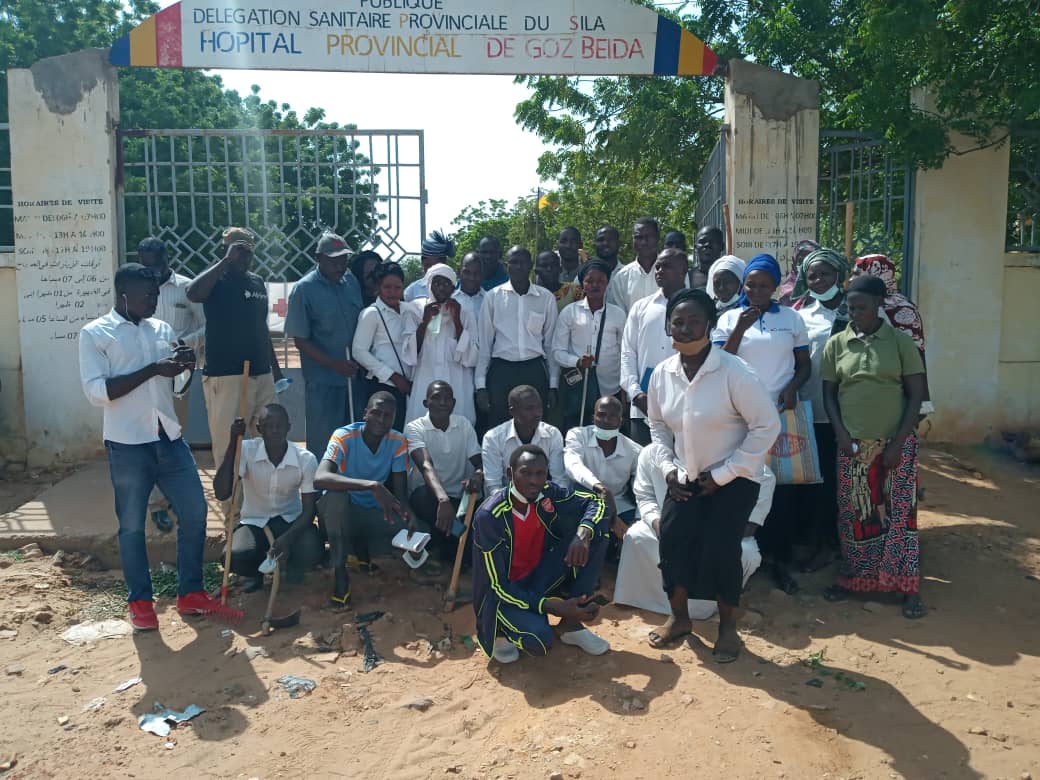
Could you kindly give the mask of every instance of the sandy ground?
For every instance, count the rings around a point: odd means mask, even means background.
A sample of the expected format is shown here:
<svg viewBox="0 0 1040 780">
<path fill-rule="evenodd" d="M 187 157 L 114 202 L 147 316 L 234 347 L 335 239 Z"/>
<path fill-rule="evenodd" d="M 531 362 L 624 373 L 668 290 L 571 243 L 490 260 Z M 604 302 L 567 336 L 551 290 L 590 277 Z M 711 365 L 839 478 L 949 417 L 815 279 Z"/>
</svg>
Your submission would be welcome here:
<svg viewBox="0 0 1040 780">
<path fill-rule="evenodd" d="M 322 609 L 328 575 L 316 571 L 305 585 L 284 590 L 277 613 L 304 606 L 301 626 L 261 638 L 258 627 L 266 596 L 236 597 L 248 616 L 229 637 L 216 622 L 180 620 L 169 601 L 160 602 L 161 631 L 74 648 L 59 637 L 69 625 L 104 608 L 100 594 L 119 574 L 57 568 L 46 558 L 0 568 L 0 629 L 16 636 L 0 640 L 0 670 L 23 671 L 0 676 L 0 761 L 17 758 L 7 777 L 153 777 L 168 775 L 216 777 L 515 778 L 691 778 L 1022 778 L 1040 773 L 1040 511 L 1040 472 L 981 452 L 952 454 L 931 450 L 921 469 L 928 496 L 921 515 L 925 599 L 933 611 L 923 621 L 905 621 L 894 603 L 856 601 L 832 606 L 818 596 L 831 574 L 803 575 L 804 594 L 788 598 L 756 575 L 746 596 L 745 655 L 727 668 L 713 664 L 706 644 L 715 641 L 715 623 L 705 623 L 691 642 L 665 653 L 648 648 L 644 636 L 659 617 L 610 605 L 596 629 L 611 641 L 612 652 L 597 659 L 560 645 L 545 659 L 525 659 L 510 668 L 494 667 L 461 639 L 474 631 L 469 607 L 442 616 L 438 587 L 411 585 L 400 562 L 354 582 L 356 609 L 390 612 L 371 626 L 376 648 L 386 662 L 363 674 L 361 657 L 323 650 L 319 638 L 354 619 Z M 177 710 L 198 703 L 206 712 L 164 739 L 141 731 L 135 720 L 159 701 Z M 291 700 L 275 680 L 284 673 L 308 677 L 319 685 L 312 695 Z M 144 680 L 120 694 L 112 689 L 137 674 Z M 824 671 L 805 665 L 813 653 L 823 653 Z M 99 696 L 106 700 L 95 712 L 83 708 Z M 426 698 L 424 711 L 403 705 Z M 450 650 L 434 647 L 451 635 Z"/>
</svg>

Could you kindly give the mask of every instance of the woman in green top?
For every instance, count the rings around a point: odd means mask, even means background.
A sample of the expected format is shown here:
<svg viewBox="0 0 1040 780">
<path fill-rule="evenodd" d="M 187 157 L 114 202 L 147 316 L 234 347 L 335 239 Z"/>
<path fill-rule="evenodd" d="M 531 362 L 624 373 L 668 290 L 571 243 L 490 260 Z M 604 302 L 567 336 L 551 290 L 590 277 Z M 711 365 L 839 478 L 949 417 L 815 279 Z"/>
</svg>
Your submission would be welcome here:
<svg viewBox="0 0 1040 780">
<path fill-rule="evenodd" d="M 902 614 L 908 618 L 921 618 L 927 611 L 919 596 L 919 547 L 917 533 L 917 442 L 914 432 L 925 387 L 923 362 L 912 338 L 879 318 L 879 307 L 885 294 L 885 283 L 877 277 L 861 276 L 853 280 L 846 295 L 850 326 L 830 339 L 824 349 L 821 372 L 825 408 L 835 431 L 838 450 L 838 527 L 842 550 L 842 561 L 837 582 L 824 593 L 829 601 L 840 601 L 853 592 L 895 592 L 904 594 Z"/>
</svg>

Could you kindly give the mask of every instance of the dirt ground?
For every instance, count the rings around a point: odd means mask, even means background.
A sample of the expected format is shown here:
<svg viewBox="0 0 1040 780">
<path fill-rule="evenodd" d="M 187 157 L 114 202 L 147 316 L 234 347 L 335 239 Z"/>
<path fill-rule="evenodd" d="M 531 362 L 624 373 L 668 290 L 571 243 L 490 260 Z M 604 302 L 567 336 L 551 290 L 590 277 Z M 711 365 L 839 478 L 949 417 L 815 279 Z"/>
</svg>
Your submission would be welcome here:
<svg viewBox="0 0 1040 780">
<path fill-rule="evenodd" d="M 247 617 L 228 637 L 216 622 L 180 620 L 169 600 L 160 601 L 160 632 L 72 647 L 59 636 L 71 624 L 112 607 L 110 590 L 119 573 L 62 569 L 48 559 L 0 564 L 0 670 L 0 733 L 0 760 L 17 759 L 7 777 L 145 778 L 176 774 L 206 777 L 561 778 L 1023 778 L 1040 773 L 1040 472 L 991 453 L 930 450 L 921 467 L 927 497 L 921 513 L 924 597 L 932 613 L 922 621 L 906 621 L 895 603 L 856 601 L 833 606 L 819 597 L 831 574 L 802 575 L 803 594 L 788 598 L 756 574 L 746 596 L 745 653 L 735 665 L 717 666 L 709 656 L 717 626 L 709 621 L 688 644 L 664 653 L 648 648 L 644 636 L 664 618 L 610 605 L 596 629 L 612 642 L 609 655 L 590 659 L 574 648 L 558 646 L 548 656 L 497 669 L 469 644 L 474 622 L 468 606 L 443 617 L 438 587 L 411 585 L 399 561 L 373 576 L 355 578 L 356 611 L 385 610 L 370 630 L 384 663 L 363 674 L 361 658 L 319 646 L 354 616 L 324 610 L 328 574 L 316 571 L 304 585 L 285 589 L 276 613 L 304 605 L 301 626 L 261 638 L 258 629 L 266 595 L 236 597 Z M 158 701 L 177 710 L 196 703 L 206 712 L 162 738 L 139 730 L 136 720 Z M 287 673 L 317 681 L 313 694 L 292 700 L 275 681 Z M 135 675 L 143 681 L 119 694 L 114 687 Z M 93 711 L 84 708 L 100 696 L 106 701 Z"/>
</svg>

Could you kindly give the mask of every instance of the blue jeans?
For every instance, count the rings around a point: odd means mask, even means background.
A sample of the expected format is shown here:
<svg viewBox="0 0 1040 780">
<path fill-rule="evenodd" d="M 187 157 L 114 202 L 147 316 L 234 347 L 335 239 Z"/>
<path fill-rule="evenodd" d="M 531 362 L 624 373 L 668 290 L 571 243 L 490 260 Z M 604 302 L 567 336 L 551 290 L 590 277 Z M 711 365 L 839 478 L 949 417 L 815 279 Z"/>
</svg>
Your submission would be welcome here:
<svg viewBox="0 0 1040 780">
<path fill-rule="evenodd" d="M 119 524 L 118 540 L 123 571 L 128 590 L 128 601 L 149 600 L 153 598 L 145 534 L 148 500 L 153 487 L 157 485 L 169 501 L 177 517 L 177 554 L 178 594 L 182 595 L 203 590 L 202 569 L 208 507 L 192 453 L 182 438 L 172 442 L 163 434 L 159 441 L 134 446 L 105 440 L 115 498 L 115 509 Z"/>
</svg>

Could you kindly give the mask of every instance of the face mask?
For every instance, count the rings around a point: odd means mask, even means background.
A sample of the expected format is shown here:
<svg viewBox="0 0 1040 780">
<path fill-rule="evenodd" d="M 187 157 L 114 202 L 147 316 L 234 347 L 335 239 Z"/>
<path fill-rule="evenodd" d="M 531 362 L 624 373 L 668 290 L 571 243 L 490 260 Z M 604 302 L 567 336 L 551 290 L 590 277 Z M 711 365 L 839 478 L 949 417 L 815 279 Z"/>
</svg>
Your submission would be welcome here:
<svg viewBox="0 0 1040 780">
<path fill-rule="evenodd" d="M 434 335 L 439 334 L 440 330 L 441 330 L 442 314 L 439 313 L 433 317 L 427 326 L 427 333 Z"/>
<path fill-rule="evenodd" d="M 612 440 L 617 438 L 620 432 L 618 429 L 604 429 L 593 425 L 595 437 L 599 440 L 606 441 Z"/>
<path fill-rule="evenodd" d="M 836 284 L 823 293 L 817 293 L 811 290 L 809 292 L 810 296 L 817 301 L 826 302 L 833 300 L 840 292 L 840 289 Z"/>
<path fill-rule="evenodd" d="M 717 304 L 720 309 L 734 305 L 738 301 L 740 297 L 739 291 L 729 299 L 725 301 L 718 300 Z"/>
<path fill-rule="evenodd" d="M 673 348 L 681 355 L 690 356 L 698 355 L 706 349 L 711 342 L 707 335 L 701 339 L 689 342 L 678 342 L 673 339 L 672 344 Z"/>
<path fill-rule="evenodd" d="M 531 503 L 535 503 L 542 498 L 543 495 L 540 491 L 537 498 L 533 501 L 529 502 L 527 498 L 522 495 L 517 489 L 514 483 L 510 481 L 510 487 L 509 491 L 512 497 L 525 504 Z"/>
</svg>

